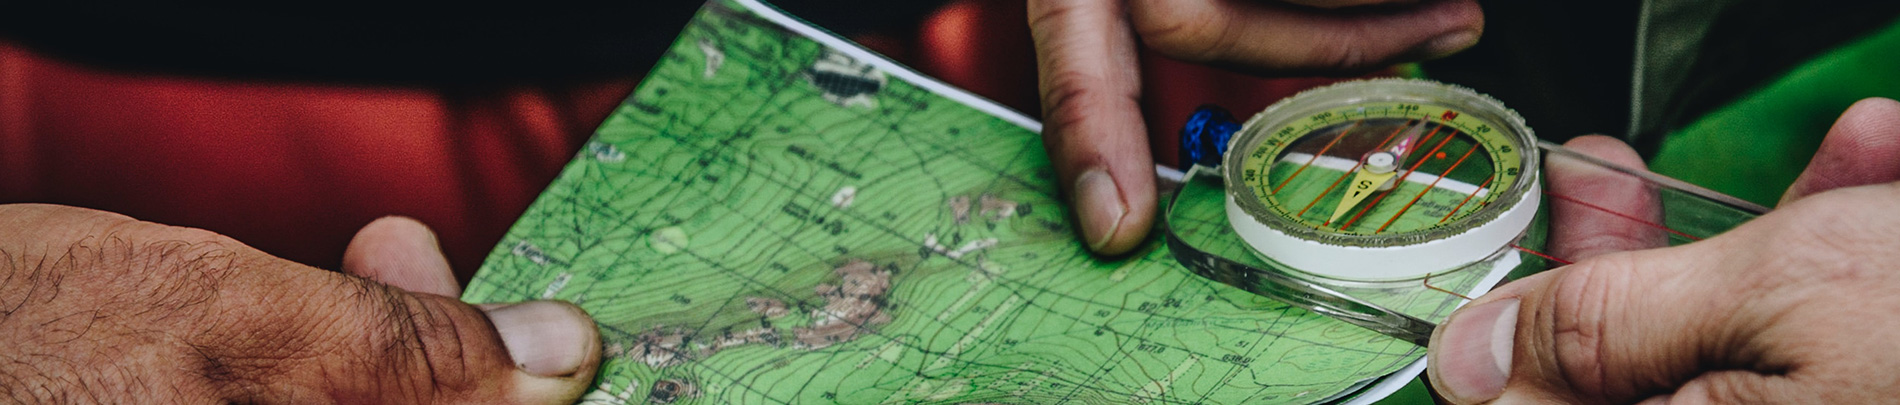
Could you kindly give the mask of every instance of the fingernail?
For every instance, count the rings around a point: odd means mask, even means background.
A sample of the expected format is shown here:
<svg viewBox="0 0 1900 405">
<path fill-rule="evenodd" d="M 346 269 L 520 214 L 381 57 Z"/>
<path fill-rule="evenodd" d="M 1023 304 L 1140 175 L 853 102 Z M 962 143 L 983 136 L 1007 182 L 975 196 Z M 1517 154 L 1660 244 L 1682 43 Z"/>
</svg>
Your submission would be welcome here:
<svg viewBox="0 0 1900 405">
<path fill-rule="evenodd" d="M 1516 324 L 1520 301 L 1514 298 L 1482 304 L 1458 311 L 1441 329 L 1438 336 L 1431 342 L 1430 351 L 1431 380 L 1441 394 L 1457 403 L 1478 403 L 1495 399 L 1501 395 L 1506 384 L 1512 359 Z"/>
<path fill-rule="evenodd" d="M 1122 200 L 1120 193 L 1111 176 L 1101 169 L 1091 169 L 1077 177 L 1074 190 L 1075 206 L 1084 236 L 1091 250 L 1099 250 L 1111 240 L 1116 233 L 1127 210 Z"/>
<path fill-rule="evenodd" d="M 1434 59 L 1446 57 L 1475 45 L 1480 38 L 1480 32 L 1467 30 L 1445 34 L 1428 41 L 1423 48 L 1426 55 L 1425 59 Z"/>
<path fill-rule="evenodd" d="M 570 305 L 554 301 L 532 301 L 484 310 L 494 325 L 505 347 L 517 366 L 531 374 L 547 377 L 567 376 L 577 373 L 591 351 L 588 345 L 598 344 L 594 341 L 595 324 L 578 309 Z"/>
<path fill-rule="evenodd" d="M 441 245 L 437 234 L 430 228 L 426 226 L 421 227 L 423 232 L 427 238 L 431 247 L 439 250 Z"/>
</svg>

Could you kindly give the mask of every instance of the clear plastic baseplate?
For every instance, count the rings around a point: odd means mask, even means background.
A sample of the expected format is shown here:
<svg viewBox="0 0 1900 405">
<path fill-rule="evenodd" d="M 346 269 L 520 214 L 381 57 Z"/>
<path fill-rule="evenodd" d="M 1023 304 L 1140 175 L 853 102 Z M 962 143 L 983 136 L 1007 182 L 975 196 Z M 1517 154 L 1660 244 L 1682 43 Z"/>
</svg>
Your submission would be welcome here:
<svg viewBox="0 0 1900 405">
<path fill-rule="evenodd" d="M 1258 254 L 1236 234 L 1225 210 L 1226 190 L 1218 169 L 1198 164 L 1190 168 L 1179 182 L 1164 181 L 1175 188 L 1164 215 L 1165 236 L 1175 259 L 1194 273 L 1228 285 L 1422 346 L 1427 344 L 1434 328 L 1471 297 L 1484 293 L 1504 279 L 1520 277 L 1569 263 L 1569 259 L 1544 253 L 1551 227 L 1589 223 L 1589 229 L 1621 229 L 1650 240 L 1655 247 L 1690 243 L 1715 236 L 1767 212 L 1768 208 L 1640 169 L 1621 166 L 1587 154 L 1542 141 L 1546 182 L 1553 173 L 1568 179 L 1588 178 L 1589 191 L 1544 187 L 1543 206 L 1536 221 L 1512 244 L 1500 247 L 1488 258 L 1414 279 L 1372 282 L 1331 279 L 1290 268 Z"/>
</svg>

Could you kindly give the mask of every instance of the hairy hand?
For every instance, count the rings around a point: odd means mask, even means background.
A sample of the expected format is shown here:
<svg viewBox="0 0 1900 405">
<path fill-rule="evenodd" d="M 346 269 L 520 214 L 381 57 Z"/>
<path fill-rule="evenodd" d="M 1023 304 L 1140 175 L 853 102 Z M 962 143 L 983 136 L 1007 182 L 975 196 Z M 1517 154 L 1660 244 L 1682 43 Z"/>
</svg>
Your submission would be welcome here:
<svg viewBox="0 0 1900 405">
<path fill-rule="evenodd" d="M 1682 246 L 1644 250 L 1661 245 L 1662 236 L 1629 221 L 1605 221 L 1559 210 L 1553 218 L 1552 249 L 1579 261 L 1575 264 L 1509 283 L 1458 310 L 1436 333 L 1430 347 L 1431 380 L 1438 393 L 1454 403 L 1889 403 L 1900 389 L 1900 349 L 1900 236 L 1900 212 L 1893 209 L 1900 193 L 1900 102 L 1869 98 L 1844 112 L 1778 210 L 1716 237 Z M 1628 181 L 1555 166 L 1549 171 L 1552 190 L 1568 194 L 1627 196 L 1628 205 L 1616 209 L 1656 219 L 1656 197 Z M 1620 163 L 1641 166 L 1634 153 L 1611 138 L 1587 137 L 1572 141 L 1571 146 Z"/>
<path fill-rule="evenodd" d="M 345 257 L 347 274 L 311 268 L 265 254 L 226 237 L 201 230 L 141 222 L 121 215 L 70 207 L 24 204 L 0 206 L 0 303 L 0 387 L 0 401 L 29 402 L 164 403 L 250 402 L 263 403 L 421 403 L 425 402 L 572 403 L 592 381 L 600 349 L 594 325 L 580 309 L 564 303 L 538 302 L 477 308 L 451 298 L 459 291 L 428 230 L 412 220 L 391 217 L 376 221 L 359 233 Z"/>
<path fill-rule="evenodd" d="M 1364 72 L 1398 62 L 1445 56 L 1475 44 L 1483 28 L 1483 16 L 1474 0 L 1029 0 L 1028 13 L 1038 58 L 1046 146 L 1070 201 L 1078 211 L 1079 228 L 1090 249 L 1103 254 L 1121 254 L 1140 244 L 1152 222 L 1156 205 L 1153 165 L 1137 100 L 1142 86 L 1136 61 L 1136 39 L 1170 57 L 1257 73 L 1291 74 Z"/>
</svg>

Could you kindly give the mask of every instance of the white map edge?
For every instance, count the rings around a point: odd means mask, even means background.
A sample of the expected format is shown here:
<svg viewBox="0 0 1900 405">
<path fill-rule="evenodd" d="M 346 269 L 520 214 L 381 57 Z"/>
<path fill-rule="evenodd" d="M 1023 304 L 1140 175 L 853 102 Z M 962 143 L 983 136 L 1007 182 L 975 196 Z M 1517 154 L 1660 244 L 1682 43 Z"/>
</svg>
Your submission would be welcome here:
<svg viewBox="0 0 1900 405">
<path fill-rule="evenodd" d="M 782 12 L 776 8 L 756 0 L 733 0 L 751 11 L 772 22 L 833 49 L 872 65 L 903 80 L 1039 134 L 1043 127 L 1041 123 L 1019 112 L 988 99 L 931 78 Z M 1384 377 L 1356 395 L 1346 405 L 1370 404 L 1390 396 L 1420 375 L 1426 369 L 1426 358 L 1420 358 L 1410 365 Z M 1470 295 L 1475 296 L 1482 295 L 1505 276 L 1508 270 L 1487 276 Z M 1165 178 L 1177 180 L 1183 177 L 1183 172 L 1172 168 L 1156 165 L 1157 174 Z"/>
<path fill-rule="evenodd" d="M 1409 365 L 1380 379 L 1351 400 L 1341 405 L 1368 405 L 1392 395 L 1423 373 L 1427 367 L 1427 358 L 1421 357 Z M 1495 270 L 1477 283 L 1477 287 L 1469 292 L 1469 296 L 1476 297 L 1484 295 L 1507 276 L 1511 271 L 1507 269 Z M 1469 302 L 1461 302 L 1455 307 L 1460 307 Z"/>
<path fill-rule="evenodd" d="M 1020 112 L 991 100 L 927 76 L 836 36 L 829 32 L 806 23 L 758 0 L 733 0 L 770 21 L 840 52 L 872 65 L 889 74 L 897 76 L 905 81 L 1036 133 L 1040 134 L 1044 126 L 1040 122 Z M 1164 178 L 1178 182 L 1185 176 L 1183 171 L 1162 165 L 1156 165 L 1156 173 Z"/>
<path fill-rule="evenodd" d="M 918 86 L 1037 133 L 1042 131 L 1042 123 L 1022 113 L 985 98 L 924 75 L 817 27 L 806 23 L 758 0 L 733 0 L 748 9 L 781 26 L 859 60 L 870 64 L 885 72 Z"/>
</svg>

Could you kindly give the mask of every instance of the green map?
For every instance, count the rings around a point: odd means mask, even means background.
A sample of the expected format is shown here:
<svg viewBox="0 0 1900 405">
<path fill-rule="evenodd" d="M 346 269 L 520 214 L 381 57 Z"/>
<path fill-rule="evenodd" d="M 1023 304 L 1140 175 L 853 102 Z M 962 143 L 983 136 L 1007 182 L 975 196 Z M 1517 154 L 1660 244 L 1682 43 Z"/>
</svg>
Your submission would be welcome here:
<svg viewBox="0 0 1900 405">
<path fill-rule="evenodd" d="M 1340 399 L 1417 361 L 1424 349 L 1195 276 L 1175 262 L 1162 243 L 1115 262 L 1092 257 L 1076 239 L 1033 121 L 1011 117 L 984 101 L 947 95 L 942 86 L 858 50 L 826 45 L 807 27 L 754 2 L 716 1 L 707 5 L 643 82 L 495 248 L 463 296 L 470 303 L 560 298 L 580 304 L 599 322 L 605 347 L 599 386 L 583 400 L 595 403 L 1160 403 L 1173 404 L 1308 403 Z"/>
</svg>

